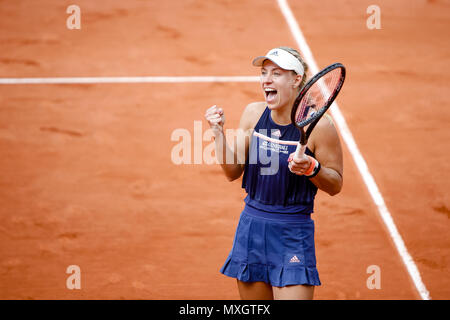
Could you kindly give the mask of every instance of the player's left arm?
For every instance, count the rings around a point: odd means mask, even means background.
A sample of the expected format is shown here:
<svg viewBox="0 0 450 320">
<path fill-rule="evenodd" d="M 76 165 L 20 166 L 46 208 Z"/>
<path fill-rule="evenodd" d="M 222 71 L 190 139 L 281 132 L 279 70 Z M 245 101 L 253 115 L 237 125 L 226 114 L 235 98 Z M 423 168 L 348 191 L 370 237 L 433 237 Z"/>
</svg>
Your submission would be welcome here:
<svg viewBox="0 0 450 320">
<path fill-rule="evenodd" d="M 310 149 L 314 152 L 315 157 L 321 165 L 321 168 L 318 174 L 314 177 L 310 179 L 318 188 L 333 196 L 341 191 L 343 183 L 343 158 L 340 140 L 336 129 L 330 116 L 325 115 L 319 122 L 311 135 L 310 141 L 312 145 Z"/>
</svg>

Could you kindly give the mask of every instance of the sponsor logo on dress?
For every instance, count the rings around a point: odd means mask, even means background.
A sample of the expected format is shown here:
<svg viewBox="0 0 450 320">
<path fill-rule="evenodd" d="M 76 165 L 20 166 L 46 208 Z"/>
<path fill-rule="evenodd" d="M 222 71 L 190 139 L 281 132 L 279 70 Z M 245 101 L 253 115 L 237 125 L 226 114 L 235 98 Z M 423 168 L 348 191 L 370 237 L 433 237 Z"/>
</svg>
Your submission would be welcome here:
<svg viewBox="0 0 450 320">
<path fill-rule="evenodd" d="M 295 255 L 290 259 L 290 263 L 300 263 L 300 262 L 299 258 Z"/>
</svg>

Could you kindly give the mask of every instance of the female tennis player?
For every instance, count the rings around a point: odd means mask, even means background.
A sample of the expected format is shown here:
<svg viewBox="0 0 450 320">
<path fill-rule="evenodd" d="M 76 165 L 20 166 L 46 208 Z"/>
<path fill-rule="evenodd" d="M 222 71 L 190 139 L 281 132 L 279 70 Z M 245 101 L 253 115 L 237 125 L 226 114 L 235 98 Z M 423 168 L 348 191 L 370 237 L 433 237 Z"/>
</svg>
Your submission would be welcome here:
<svg viewBox="0 0 450 320">
<path fill-rule="evenodd" d="M 322 117 L 308 140 L 305 156 L 298 158 L 294 156 L 300 132 L 291 122 L 291 111 L 293 103 L 306 80 L 307 65 L 296 50 L 286 47 L 279 47 L 271 50 L 264 56 L 253 59 L 253 65 L 261 68 L 260 84 L 266 101 L 251 103 L 246 107 L 240 119 L 238 139 L 245 138 L 244 148 L 238 148 L 235 142 L 232 150 L 227 142 L 224 133 L 225 115 L 223 109 L 214 105 L 206 111 L 205 117 L 215 134 L 216 155 L 233 154 L 234 162 L 221 161 L 221 166 L 227 178 L 231 181 L 239 178 L 243 172 L 242 186 L 246 191 L 245 206 L 241 214 L 231 251 L 221 270 L 223 274 L 236 278 L 241 299 L 249 300 L 266 299 L 313 299 L 314 287 L 321 284 L 316 266 L 314 235 L 314 222 L 311 218 L 317 189 L 321 189 L 331 195 L 339 194 L 343 181 L 343 163 L 341 146 L 337 132 L 329 116 Z"/>
</svg>

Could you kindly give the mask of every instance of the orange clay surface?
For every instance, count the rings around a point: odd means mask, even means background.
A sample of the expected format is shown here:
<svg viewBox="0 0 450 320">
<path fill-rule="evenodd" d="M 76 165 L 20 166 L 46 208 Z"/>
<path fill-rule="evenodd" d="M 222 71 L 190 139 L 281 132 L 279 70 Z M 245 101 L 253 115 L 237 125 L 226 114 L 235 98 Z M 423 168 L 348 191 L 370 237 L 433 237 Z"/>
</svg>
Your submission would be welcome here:
<svg viewBox="0 0 450 320">
<path fill-rule="evenodd" d="M 218 273 L 229 252 L 245 194 L 240 185 L 242 179 L 229 183 L 218 165 L 174 165 L 170 154 L 177 141 L 171 141 L 171 134 L 180 127 L 189 131 L 194 140 L 194 121 L 200 121 L 205 132 L 204 110 L 216 103 L 225 109 L 228 128 L 236 128 L 241 112 L 248 103 L 263 99 L 258 83 L 210 83 L 146 84 L 30 85 L 0 85 L 0 299 L 239 299 L 235 281 Z M 385 199 L 387 205 L 433 299 L 450 299 L 449 171 L 450 112 L 448 107 L 450 2 L 421 0 L 377 1 L 381 9 L 381 30 L 368 30 L 366 9 L 373 1 L 290 0 L 291 7 L 320 67 L 339 61 L 347 66 L 348 76 L 338 102 L 359 147 Z M 104 1 L 77 0 L 81 13 L 81 30 L 66 29 L 67 8 L 73 1 L 0 1 L 0 78 L 19 77 L 256 75 L 259 71 L 251 66 L 251 59 L 278 45 L 297 47 L 275 0 L 221 1 Z M 319 191 L 315 209 L 317 262 L 322 284 L 316 290 L 315 299 L 420 299 L 418 294 L 373 203 L 348 150 L 344 144 L 345 175 L 343 192 L 333 198 Z M 81 268 L 81 290 L 70 290 L 66 287 L 67 267 L 74 264 Z M 381 289 L 369 290 L 366 285 L 369 265 L 381 267 Z"/>
</svg>

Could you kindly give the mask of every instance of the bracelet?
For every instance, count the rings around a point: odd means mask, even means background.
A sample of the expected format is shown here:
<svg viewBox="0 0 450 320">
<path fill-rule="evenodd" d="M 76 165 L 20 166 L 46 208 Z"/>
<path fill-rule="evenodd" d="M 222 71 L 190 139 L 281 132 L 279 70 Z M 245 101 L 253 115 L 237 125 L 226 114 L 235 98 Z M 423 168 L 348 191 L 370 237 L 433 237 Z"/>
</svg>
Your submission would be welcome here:
<svg viewBox="0 0 450 320">
<path fill-rule="evenodd" d="M 310 165 L 309 167 L 304 174 L 306 176 L 307 176 L 311 175 L 314 171 L 316 164 L 317 160 L 310 156 L 306 156 L 310 159 Z"/>
<path fill-rule="evenodd" d="M 312 178 L 316 176 L 319 172 L 321 168 L 320 162 L 314 158 L 309 156 L 312 161 L 311 160 L 311 165 L 310 167 L 304 175 L 308 177 L 308 178 Z"/>
</svg>

